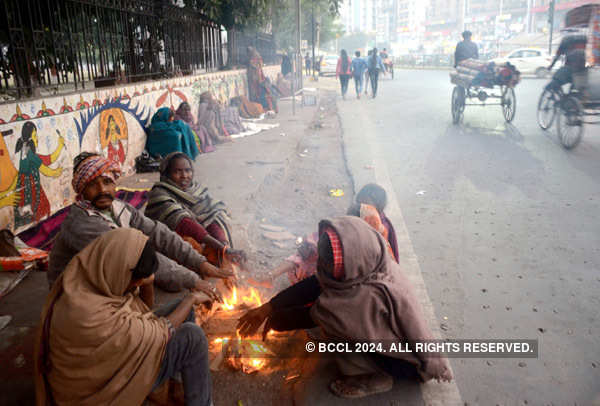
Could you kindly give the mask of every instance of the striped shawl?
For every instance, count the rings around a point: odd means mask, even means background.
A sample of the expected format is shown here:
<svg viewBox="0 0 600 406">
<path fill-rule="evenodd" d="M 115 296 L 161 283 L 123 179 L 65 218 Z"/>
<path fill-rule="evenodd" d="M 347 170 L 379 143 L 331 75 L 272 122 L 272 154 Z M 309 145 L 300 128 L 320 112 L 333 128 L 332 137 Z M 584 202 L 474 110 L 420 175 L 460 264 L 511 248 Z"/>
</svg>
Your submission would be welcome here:
<svg viewBox="0 0 600 406">
<path fill-rule="evenodd" d="M 226 233 L 230 244 L 232 244 L 231 234 L 227 223 L 229 219 L 224 202 L 213 200 L 209 195 L 207 189 L 194 182 L 188 189 L 184 191 L 169 180 L 164 179 L 154 185 L 148 196 L 148 202 L 145 212 L 146 216 L 166 224 L 171 230 L 175 230 L 182 219 L 186 218 L 192 218 L 205 228 L 213 223 L 217 223 Z"/>
</svg>

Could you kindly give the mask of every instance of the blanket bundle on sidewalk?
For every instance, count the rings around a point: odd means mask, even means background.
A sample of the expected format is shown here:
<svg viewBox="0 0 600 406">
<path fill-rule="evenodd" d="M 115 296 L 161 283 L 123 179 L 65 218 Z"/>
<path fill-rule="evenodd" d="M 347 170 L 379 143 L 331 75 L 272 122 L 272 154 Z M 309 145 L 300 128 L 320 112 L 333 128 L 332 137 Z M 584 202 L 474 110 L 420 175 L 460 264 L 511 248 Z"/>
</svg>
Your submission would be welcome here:
<svg viewBox="0 0 600 406">
<path fill-rule="evenodd" d="M 31 247 L 42 249 L 47 251 L 51 250 L 54 240 L 60 229 L 63 222 L 70 210 L 70 206 L 67 206 L 56 213 L 47 219 L 28 229 L 20 233 L 18 236 L 24 243 Z M 148 190 L 133 190 L 125 188 L 118 190 L 116 197 L 126 202 L 139 209 L 146 203 L 148 196 Z"/>
<path fill-rule="evenodd" d="M 472 59 L 468 59 L 459 63 L 455 72 L 451 73 L 451 82 L 466 87 L 474 86 L 477 87 L 485 87 L 490 88 L 496 85 L 512 87 L 516 86 L 520 80 L 520 73 L 515 66 L 509 63 L 499 64 Z"/>
</svg>

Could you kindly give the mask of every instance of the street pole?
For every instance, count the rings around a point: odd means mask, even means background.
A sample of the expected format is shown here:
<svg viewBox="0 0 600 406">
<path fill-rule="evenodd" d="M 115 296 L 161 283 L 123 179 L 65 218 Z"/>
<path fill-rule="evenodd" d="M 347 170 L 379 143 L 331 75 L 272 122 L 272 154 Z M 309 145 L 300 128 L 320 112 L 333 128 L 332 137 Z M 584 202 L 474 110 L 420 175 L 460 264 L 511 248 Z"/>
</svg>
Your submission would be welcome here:
<svg viewBox="0 0 600 406">
<path fill-rule="evenodd" d="M 460 29 L 460 33 L 465 31 L 465 27 L 466 9 L 467 5 L 466 0 L 461 0 L 460 7 L 460 21 L 459 25 Z"/>
<path fill-rule="evenodd" d="M 553 34 L 554 20 L 555 4 L 555 0 L 551 0 L 549 5 L 548 16 L 548 21 L 550 25 L 549 40 L 549 54 L 552 55 L 552 42 Z"/>
<path fill-rule="evenodd" d="M 292 81 L 292 110 L 294 116 L 296 112 L 296 84 L 298 84 L 300 89 L 302 86 L 300 82 L 302 77 L 302 69 L 300 47 L 300 0 L 296 0 L 295 4 L 296 8 L 296 45 L 294 61 L 293 60 L 294 77 Z"/>
<path fill-rule="evenodd" d="M 526 22 L 526 31 L 527 33 L 531 33 L 532 31 L 532 27 L 531 14 L 532 16 L 531 10 L 532 4 L 532 0 L 527 0 Z"/>
<path fill-rule="evenodd" d="M 314 0 L 311 0 L 311 27 L 312 55 L 312 66 L 313 80 L 316 80 L 315 69 L 316 64 L 315 55 L 315 28 L 314 7 Z"/>
</svg>

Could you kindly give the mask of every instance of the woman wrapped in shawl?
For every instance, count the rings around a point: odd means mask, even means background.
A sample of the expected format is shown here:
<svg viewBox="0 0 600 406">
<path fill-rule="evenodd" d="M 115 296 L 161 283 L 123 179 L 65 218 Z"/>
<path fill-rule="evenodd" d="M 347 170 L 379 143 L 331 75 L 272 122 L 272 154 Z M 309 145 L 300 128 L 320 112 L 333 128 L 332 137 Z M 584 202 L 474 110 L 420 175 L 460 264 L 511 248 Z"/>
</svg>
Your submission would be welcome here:
<svg viewBox="0 0 600 406">
<path fill-rule="evenodd" d="M 263 338 L 270 329 L 281 331 L 308 328 L 319 326 L 327 340 L 353 342 L 405 342 L 412 347 L 415 342 L 434 339 L 409 280 L 398 268 L 399 266 L 388 253 L 387 243 L 383 236 L 359 218 L 347 216 L 319 222 L 317 274 L 281 292 L 263 306 L 249 311 L 239 320 L 238 327 L 242 336 L 254 335 L 264 321 Z M 432 379 L 448 381 L 452 379 L 452 373 L 446 358 L 436 352 L 391 352 L 387 353 L 342 354 L 336 359 L 342 376 L 329 384 L 333 393 L 343 398 L 357 398 L 390 390 L 393 385 L 393 377 L 419 377 L 425 381 Z"/>
<path fill-rule="evenodd" d="M 104 234 L 75 256 L 53 286 L 42 312 L 40 329 L 35 349 L 35 377 L 37 405 L 140 405 L 150 393 L 169 378 L 181 372 L 186 405 L 211 405 L 211 383 L 208 361 L 207 341 L 201 328 L 193 322 L 193 306 L 207 302 L 209 297 L 200 293 L 193 293 L 177 303 L 152 312 L 153 298 L 152 282 L 158 265 L 158 260 L 152 244 L 144 234 L 131 228 L 119 228 Z"/>
<path fill-rule="evenodd" d="M 223 116 L 223 110 L 219 103 L 213 96 L 211 92 L 208 91 L 201 93 L 198 114 L 198 123 L 205 127 L 213 143 L 222 143 L 231 141 L 230 134 L 226 131 Z"/>
<path fill-rule="evenodd" d="M 148 202 L 145 212 L 146 216 L 165 224 L 194 246 L 199 251 L 214 265 L 221 266 L 224 256 L 236 262 L 245 260 L 245 255 L 243 251 L 231 248 L 232 244 L 231 234 L 227 223 L 229 219 L 224 203 L 211 198 L 206 188 L 193 181 L 193 166 L 191 160 L 185 155 L 181 153 L 172 153 L 162 161 L 160 171 L 160 181 L 154 185 L 148 196 Z"/>
<path fill-rule="evenodd" d="M 194 160 L 199 153 L 198 147 L 193 133 L 188 125 L 182 121 L 178 120 L 174 121 L 174 112 L 170 109 L 165 107 L 158 110 L 152 118 L 151 124 L 147 130 L 147 135 L 146 148 L 150 155 L 164 157 L 172 152 L 178 151 L 184 153 Z"/>
<path fill-rule="evenodd" d="M 201 124 L 196 121 L 191 112 L 191 107 L 188 102 L 182 102 L 176 111 L 174 119 L 176 120 L 180 120 L 186 123 L 194 133 L 200 151 L 204 153 L 213 152 L 215 148 L 206 128 Z"/>
<path fill-rule="evenodd" d="M 250 46 L 247 49 L 249 60 L 247 70 L 247 75 L 249 95 L 250 101 L 259 103 L 268 111 L 278 111 L 276 103 L 271 92 L 271 86 L 264 74 L 263 69 L 263 62 L 262 58 L 255 48 Z"/>
<path fill-rule="evenodd" d="M 391 222 L 383 212 L 387 204 L 387 195 L 384 189 L 379 185 L 372 183 L 364 186 L 359 192 L 356 197 L 356 203 L 349 208 L 347 214 L 354 216 L 359 217 L 381 234 L 387 242 L 388 253 L 393 257 L 396 262 L 399 262 L 398 248 L 396 236 L 394 228 Z M 298 248 L 297 253 L 287 258 L 284 263 L 278 266 L 272 273 L 274 279 L 282 274 L 287 273 L 291 284 L 295 284 L 311 276 L 316 274 L 318 234 L 316 232 L 303 237 L 302 242 Z"/>
</svg>

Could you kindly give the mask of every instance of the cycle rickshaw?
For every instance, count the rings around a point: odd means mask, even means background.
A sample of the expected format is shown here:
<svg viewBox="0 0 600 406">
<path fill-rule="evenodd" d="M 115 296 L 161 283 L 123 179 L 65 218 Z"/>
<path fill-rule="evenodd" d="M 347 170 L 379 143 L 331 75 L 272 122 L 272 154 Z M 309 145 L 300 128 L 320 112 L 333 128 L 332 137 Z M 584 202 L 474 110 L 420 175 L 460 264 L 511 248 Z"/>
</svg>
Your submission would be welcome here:
<svg viewBox="0 0 600 406">
<path fill-rule="evenodd" d="M 543 130 L 549 129 L 556 119 L 557 132 L 561 143 L 566 149 L 571 149 L 577 146 L 582 140 L 584 124 L 600 124 L 600 120 L 594 117 L 600 117 L 600 4 L 588 4 L 574 9 L 568 12 L 565 18 L 565 28 L 571 32 L 567 35 L 587 35 L 587 42 L 588 66 L 585 70 L 573 74 L 573 82 L 565 93 L 562 89 L 554 89 L 546 88 L 541 95 L 538 104 L 537 117 L 538 123 Z"/>
<path fill-rule="evenodd" d="M 472 59 L 468 59 L 459 63 L 456 71 L 450 74 L 451 81 L 455 86 L 452 93 L 451 108 L 453 123 L 457 124 L 461 121 L 466 106 L 500 105 L 506 122 L 512 122 L 516 112 L 516 98 L 514 87 L 520 82 L 520 74 L 513 65 L 509 64 L 498 65 L 492 62 L 485 62 Z M 499 103 L 485 103 L 490 99 L 499 99 Z M 479 99 L 479 103 L 471 103 L 467 104 L 467 100 Z"/>
</svg>

